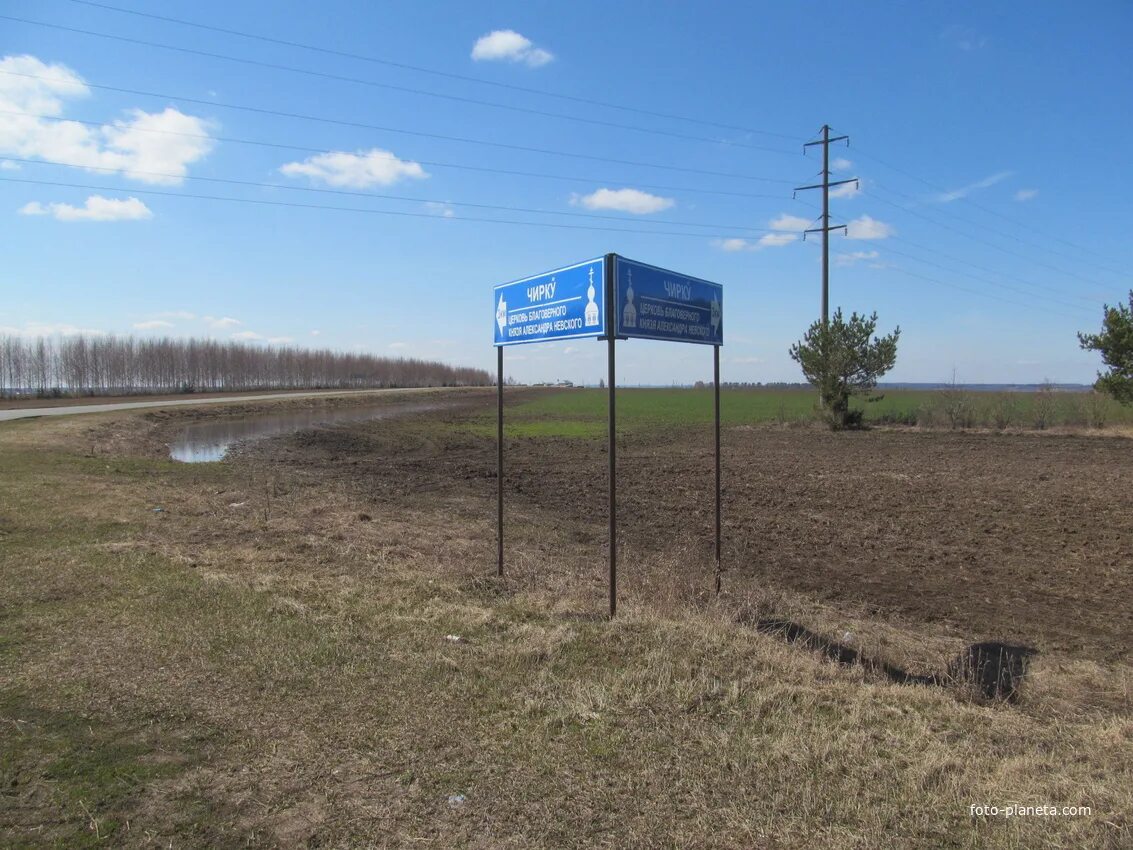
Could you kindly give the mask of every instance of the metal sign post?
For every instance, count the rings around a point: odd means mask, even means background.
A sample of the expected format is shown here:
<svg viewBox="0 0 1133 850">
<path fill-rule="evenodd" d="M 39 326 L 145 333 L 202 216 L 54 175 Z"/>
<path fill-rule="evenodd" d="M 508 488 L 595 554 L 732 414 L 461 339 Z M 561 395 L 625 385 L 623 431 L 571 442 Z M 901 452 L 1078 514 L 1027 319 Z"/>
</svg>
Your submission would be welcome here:
<svg viewBox="0 0 1133 850">
<path fill-rule="evenodd" d="M 498 575 L 504 575 L 503 470 L 504 446 L 503 407 L 503 346 L 586 337 L 606 340 L 608 365 L 609 617 L 615 617 L 617 604 L 616 340 L 638 338 L 713 345 L 715 469 L 715 590 L 720 591 L 722 568 L 721 533 L 720 382 L 720 347 L 723 343 L 723 293 L 720 285 L 611 254 L 495 287 L 494 294 L 498 377 L 497 394 L 497 507 Z"/>
<path fill-rule="evenodd" d="M 617 335 L 612 331 L 616 322 L 611 324 L 610 331 L 607 335 L 608 374 L 608 489 L 609 531 L 609 618 L 616 616 L 617 600 L 617 525 L 616 502 L 616 382 L 615 358 Z M 615 301 L 615 277 L 616 255 L 611 254 L 606 257 L 605 284 L 605 293 L 608 315 L 612 312 Z"/>
<path fill-rule="evenodd" d="M 715 477 L 715 554 L 714 581 L 716 594 L 720 592 L 722 577 L 720 423 L 720 386 L 719 351 L 723 341 L 723 293 L 721 285 L 614 255 L 611 263 L 615 279 L 612 311 L 617 338 L 638 338 L 713 345 Z M 611 616 L 615 608 L 611 599 Z"/>
<path fill-rule="evenodd" d="M 504 399 L 503 395 L 504 383 L 504 347 L 500 345 L 497 349 L 497 452 L 497 536 L 498 562 L 497 573 L 501 578 L 504 574 L 504 501 L 503 488 L 504 438 L 503 415 Z"/>
<path fill-rule="evenodd" d="M 504 522 L 504 346 L 598 336 L 605 333 L 608 297 L 603 294 L 608 291 L 606 267 L 607 259 L 602 257 L 497 286 L 493 290 L 495 317 L 494 343 L 497 351 L 497 576 L 505 575 Z"/>
<path fill-rule="evenodd" d="M 720 404 L 720 345 L 715 345 L 713 349 L 714 355 L 714 415 L 715 459 L 715 594 L 719 594 L 721 590 L 722 574 L 721 537 L 721 446 L 720 435 L 721 427 Z"/>
</svg>

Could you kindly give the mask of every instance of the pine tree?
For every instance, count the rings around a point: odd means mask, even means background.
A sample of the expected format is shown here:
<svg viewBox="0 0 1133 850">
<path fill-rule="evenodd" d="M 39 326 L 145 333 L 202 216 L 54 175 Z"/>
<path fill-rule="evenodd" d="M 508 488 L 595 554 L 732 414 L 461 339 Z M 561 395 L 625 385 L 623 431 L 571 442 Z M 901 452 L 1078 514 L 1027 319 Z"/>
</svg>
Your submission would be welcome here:
<svg viewBox="0 0 1133 850">
<path fill-rule="evenodd" d="M 1130 290 L 1128 306 L 1119 303 L 1114 307 L 1105 304 L 1102 332 L 1098 334 L 1077 334 L 1082 349 L 1099 351 L 1108 370 L 1104 373 L 1099 372 L 1095 388 L 1107 392 L 1124 405 L 1133 403 L 1133 290 Z"/>
<path fill-rule="evenodd" d="M 817 320 L 809 329 L 802 340 L 791 347 L 789 354 L 800 366 L 806 379 L 820 391 L 824 413 L 833 429 L 861 426 L 862 412 L 849 410 L 850 395 L 865 395 L 867 401 L 877 401 L 881 396 L 870 395 L 879 378 L 895 366 L 900 327 L 884 337 L 873 337 L 878 318 L 876 312 L 868 317 L 854 312 L 847 322 L 839 308 L 827 324 Z"/>
</svg>

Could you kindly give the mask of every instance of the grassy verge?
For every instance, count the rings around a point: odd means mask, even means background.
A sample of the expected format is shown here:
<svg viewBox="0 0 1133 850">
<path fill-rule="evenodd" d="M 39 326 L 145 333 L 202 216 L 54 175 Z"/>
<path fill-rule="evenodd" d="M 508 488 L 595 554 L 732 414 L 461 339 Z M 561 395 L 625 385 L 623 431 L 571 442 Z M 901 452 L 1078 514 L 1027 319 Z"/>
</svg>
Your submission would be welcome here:
<svg viewBox="0 0 1133 850">
<path fill-rule="evenodd" d="M 1005 430 L 1088 429 L 1127 429 L 1133 425 L 1133 409 L 1094 393 L 1014 392 L 977 392 L 958 389 L 937 391 L 895 390 L 885 391 L 877 402 L 866 403 L 861 397 L 853 399 L 853 406 L 864 411 L 867 425 L 897 424 L 939 429 L 983 428 Z M 578 389 L 546 393 L 509 409 L 505 424 L 510 437 L 597 437 L 605 434 L 608 394 L 605 390 Z M 618 427 L 642 433 L 713 422 L 713 401 L 711 389 L 629 389 L 617 391 Z M 799 425 L 817 422 L 816 395 L 808 389 L 723 389 L 721 399 L 721 416 L 724 426 L 773 424 Z M 494 423 L 485 418 L 474 430 L 486 437 L 494 434 Z"/>
<path fill-rule="evenodd" d="M 721 847 L 1118 847 L 1131 840 L 1133 723 L 1129 668 L 1074 658 L 1045 659 L 1021 705 L 982 704 L 943 689 L 894 685 L 861 666 L 843 668 L 765 636 L 735 620 L 740 606 L 792 613 L 825 630 L 868 635 L 905 663 L 946 640 L 925 625 L 880 620 L 864 612 L 831 611 L 812 601 L 757 597 L 707 602 L 688 587 L 705 584 L 678 554 L 640 565 L 617 622 L 597 618 L 604 589 L 600 562 L 520 499 L 513 508 L 518 537 L 508 579 L 490 578 L 494 552 L 490 488 L 420 495 L 409 503 L 372 503 L 363 488 L 305 468 L 263 467 L 251 457 L 215 465 L 188 466 L 90 448 L 88 423 L 15 423 L 0 430 L 0 689 L 1 832 L 11 846 L 168 846 Z M 1010 803 L 1091 806 L 1090 816 L 1046 818 L 971 817 L 969 805 Z M 397 431 L 416 441 L 415 424 L 383 431 L 395 452 Z M 139 419 L 123 418 L 123 445 Z M 627 418 L 646 419 L 627 398 Z"/>
</svg>

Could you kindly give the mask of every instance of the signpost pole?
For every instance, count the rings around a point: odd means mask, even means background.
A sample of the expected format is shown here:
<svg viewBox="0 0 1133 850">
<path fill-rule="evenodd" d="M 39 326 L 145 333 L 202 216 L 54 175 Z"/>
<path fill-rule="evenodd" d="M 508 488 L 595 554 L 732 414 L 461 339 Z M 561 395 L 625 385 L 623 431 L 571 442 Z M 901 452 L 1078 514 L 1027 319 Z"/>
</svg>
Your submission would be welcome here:
<svg viewBox="0 0 1133 850">
<path fill-rule="evenodd" d="M 497 346 L 497 365 L 498 369 L 497 384 L 497 436 L 498 440 L 497 451 L 497 538 L 498 558 L 497 573 L 501 578 L 504 574 L 504 503 L 503 480 L 504 444 L 503 396 L 504 380 L 504 346 Z"/>
<path fill-rule="evenodd" d="M 720 392 L 720 345 L 714 345 L 714 420 L 715 442 L 715 594 L 719 594 L 721 590 L 722 570 L 721 541 L 721 487 Z"/>
<path fill-rule="evenodd" d="M 610 254 L 496 286 L 493 295 L 498 372 L 497 381 L 497 509 L 498 575 L 504 576 L 504 429 L 503 425 L 504 345 L 545 342 L 585 337 L 607 341 L 608 428 L 609 618 L 616 617 L 618 544 L 617 509 L 616 340 L 638 338 L 711 345 L 714 349 L 715 523 L 716 592 L 720 593 L 722 569 L 720 397 L 720 347 L 723 342 L 723 288 L 717 284 Z"/>
<path fill-rule="evenodd" d="M 609 470 L 608 474 L 609 492 L 609 618 L 615 617 L 617 605 L 617 530 L 616 507 L 616 422 L 615 391 L 616 380 L 615 363 L 615 343 L 618 322 L 615 313 L 615 255 L 607 254 L 605 265 L 605 307 L 608 359 L 608 456 Z"/>
</svg>

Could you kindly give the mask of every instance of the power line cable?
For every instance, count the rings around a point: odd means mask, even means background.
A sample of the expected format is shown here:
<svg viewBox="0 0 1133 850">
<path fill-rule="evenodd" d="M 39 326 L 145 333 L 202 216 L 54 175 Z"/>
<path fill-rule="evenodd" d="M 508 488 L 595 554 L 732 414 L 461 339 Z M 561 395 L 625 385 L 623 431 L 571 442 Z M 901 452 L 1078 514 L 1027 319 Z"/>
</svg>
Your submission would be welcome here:
<svg viewBox="0 0 1133 850">
<path fill-rule="evenodd" d="M 425 203 L 437 203 L 483 209 L 492 209 L 548 215 L 556 215 L 620 221 L 625 221 L 621 217 L 530 208 L 483 204 L 467 202 L 441 201 L 430 199 L 390 195 L 381 195 L 373 193 L 362 193 L 304 187 L 300 187 L 221 178 L 193 177 L 187 177 L 190 179 L 263 188 L 280 188 L 291 190 L 337 194 Z M 726 224 L 705 224 L 694 222 L 663 220 L 662 221 L 642 222 L 650 224 L 671 225 L 748 231 L 753 232 L 781 232 L 772 229 Z M 3 157 L 12 161 L 27 162 L 39 162 L 66 167 L 77 167 L 119 173 L 130 172 L 126 169 L 111 169 L 71 163 L 35 160 L 25 160 L 9 157 Z M 977 277 L 972 275 L 967 275 L 972 279 L 981 280 L 990 284 L 1026 294 L 1036 295 L 1020 289 Z M 890 249 L 893 253 L 949 271 L 954 271 L 944 266 Z M 155 176 L 178 178 L 183 176 L 153 172 L 140 172 L 135 170 L 129 173 L 145 173 Z M 59 120 L 75 120 L 73 119 L 61 119 L 55 116 L 34 116 Z M 934 251 L 926 246 L 918 246 L 914 243 L 908 243 L 925 250 Z M 981 268 L 962 260 L 956 261 Z M 198 138 L 212 138 L 205 136 L 198 136 Z M 651 230 L 639 232 L 658 232 Z M 93 124 L 97 122 L 81 122 Z M 177 134 L 191 136 L 192 134 Z"/>
<path fill-rule="evenodd" d="M 238 104 L 233 104 L 150 91 L 83 82 L 85 86 L 102 90 L 214 107 L 354 128 L 387 132 L 446 141 L 593 161 L 678 172 L 763 182 L 790 184 L 788 180 L 654 163 L 625 160 L 600 156 L 453 136 L 316 116 Z M 19 77 L 43 80 L 48 78 L 42 76 L 0 69 L 0 73 Z"/>
<path fill-rule="evenodd" d="M 146 189 L 130 188 L 129 192 L 133 194 L 247 204 L 262 206 L 345 212 L 412 218 L 425 218 L 442 221 L 467 222 L 577 230 L 685 237 L 704 239 L 707 234 L 678 231 L 642 230 L 604 226 L 567 224 L 555 222 L 539 222 L 504 219 L 457 217 L 451 218 L 435 214 L 299 203 Z M 953 284 L 887 264 L 886 268 L 952 288 L 1030 309 L 1044 309 L 1033 303 L 1012 301 L 984 292 Z M 0 182 L 26 184 L 113 192 L 122 190 L 115 187 L 60 181 L 48 181 L 25 178 L 0 177 Z"/>
<path fill-rule="evenodd" d="M 897 173 L 914 178 L 930 189 L 945 194 L 950 191 L 941 186 L 933 183 L 916 174 L 901 168 L 865 151 L 858 150 L 858 153 Z M 958 199 L 977 209 L 1021 227 L 1025 227 L 1030 230 L 1036 230 L 1033 225 L 1026 224 L 989 207 L 984 206 L 965 196 Z M 1093 250 L 1049 233 L 1045 233 L 1049 238 L 1086 253 L 1095 253 Z M 1026 243 L 1041 247 L 1045 247 L 1038 243 Z M 1112 271 L 1117 271 L 1104 266 L 1099 267 Z M 1010 238 L 1020 239 L 1016 235 Z"/>
<path fill-rule="evenodd" d="M 889 239 L 924 251 L 962 265 L 1015 281 L 1027 286 L 1048 291 L 1058 296 L 1073 298 L 1091 304 L 1100 303 L 1100 299 L 1041 284 L 1029 279 L 977 264 L 931 247 L 891 234 Z M 955 269 L 950 269 L 912 255 L 903 254 L 909 258 L 930 264 L 947 271 L 957 273 Z M 974 280 L 979 280 L 997 286 L 1001 284 L 963 272 L 959 272 Z M 796 199 L 796 202 L 813 210 L 818 210 L 818 206 Z M 1039 295 L 1026 290 L 1017 290 L 1028 294 Z M 887 246 L 886 251 L 898 253 Z M 883 198 L 874 198 L 884 202 Z"/>
<path fill-rule="evenodd" d="M 951 289 L 955 289 L 985 298 L 990 298 L 1016 307 L 1020 307 L 1054 315 L 1065 316 L 1065 311 L 1059 311 L 1031 301 L 1023 301 L 1006 298 L 984 290 L 965 287 L 960 284 L 929 277 L 929 275 L 911 271 L 899 265 L 882 261 L 879 254 L 878 259 L 881 269 L 895 271 Z M 885 246 L 886 252 L 903 256 L 913 261 L 922 263 L 927 262 L 945 271 L 955 273 L 953 269 L 948 269 L 944 266 L 929 262 L 911 254 L 906 254 Z M 1081 312 L 1083 316 L 1090 314 L 1085 308 L 1075 304 L 1066 306 Z M 970 275 L 962 274 L 961 277 L 978 280 L 978 278 L 970 278 Z M 1033 296 L 1033 292 L 1024 292 L 1024 295 Z M 818 243 L 806 243 L 811 246 Z"/>
<path fill-rule="evenodd" d="M 888 246 L 884 250 L 888 253 L 899 256 L 955 274 L 959 274 L 964 278 L 989 284 L 997 287 L 1026 295 L 1032 298 L 1039 298 L 1072 309 L 1086 311 L 1083 306 L 1054 297 L 1031 291 L 967 273 L 959 273 L 954 270 L 933 261 L 924 259 L 892 248 Z"/>
<path fill-rule="evenodd" d="M 961 197 L 960 200 L 988 214 L 995 216 L 1018 226 L 1042 233 L 1047 237 L 1084 253 L 1097 255 L 1095 251 L 1045 231 L 1040 231 L 1032 225 L 1024 223 L 991 208 L 978 203 L 966 197 Z M 916 180 L 934 191 L 948 193 L 946 189 L 929 181 L 917 174 L 890 163 L 866 151 L 856 149 L 858 154 L 864 156 L 893 171 Z M 1081 258 L 1072 258 L 1067 255 L 1054 251 L 1047 246 L 1040 243 L 1024 240 L 1014 234 L 1007 237 L 1071 259 L 1077 262 L 1085 262 L 1103 270 L 1119 274 L 1126 274 L 1126 272 Z M 895 194 L 902 194 L 890 189 Z M 904 197 L 914 200 L 908 195 Z"/>
<path fill-rule="evenodd" d="M 255 40 L 266 43 L 308 50 L 323 54 L 346 58 L 457 80 L 582 104 L 612 109 L 640 115 L 748 133 L 798 142 L 797 136 L 760 129 L 694 118 L 677 114 L 654 111 L 601 100 L 528 87 L 424 67 L 341 50 L 232 29 L 85 0 L 67 0 L 73 3 L 129 15 Z"/>
<path fill-rule="evenodd" d="M 967 261 L 925 245 L 911 241 L 903 237 L 891 236 L 890 238 L 903 244 L 919 249 L 972 268 L 1022 283 L 1023 285 L 1045 290 L 1061 296 L 1071 297 L 1091 304 L 1098 303 L 1099 299 L 1073 292 L 1067 292 L 1061 289 L 1044 285 L 1031 280 Z"/>
<path fill-rule="evenodd" d="M 971 225 L 1026 247 L 1039 249 L 1053 255 L 1079 264 L 1083 263 L 1107 272 L 1122 275 L 1127 274 L 1119 270 L 1054 249 L 1040 242 L 1032 241 L 976 221 L 943 208 L 936 207 L 939 212 L 954 219 Z M 874 183 L 875 187 L 913 203 L 917 203 L 917 199 L 907 194 L 881 184 Z"/>
<path fill-rule="evenodd" d="M 517 105 L 437 92 L 275 63 L 113 34 L 0 14 L 0 19 L 78 34 L 161 49 L 273 70 L 362 85 L 411 94 L 577 122 L 597 126 L 620 129 L 703 143 L 720 144 L 765 152 L 794 156 L 796 152 L 745 143 L 705 137 L 554 112 Z"/>
<path fill-rule="evenodd" d="M 942 286 L 975 295 L 981 297 L 999 301 L 1012 306 L 1052 314 L 1050 315 L 1065 316 L 1064 312 L 1056 311 L 1048 307 L 1030 302 L 1018 301 L 981 290 L 966 287 L 918 273 L 890 263 L 883 264 L 884 270 L 890 270 Z"/>
<path fill-rule="evenodd" d="M 915 210 L 874 194 L 874 199 L 943 228 L 1002 252 L 1022 259 L 1026 261 L 1094 286 L 1098 285 L 1097 281 L 1077 274 L 1034 258 L 1025 254 L 1004 247 L 978 236 L 973 235 L 946 223 L 938 221 Z M 891 191 L 882 187 L 884 191 Z"/>
<path fill-rule="evenodd" d="M 1035 259 L 1031 256 L 1007 249 L 987 240 L 964 231 L 881 196 L 874 194 L 873 199 L 972 240 L 1056 272 L 1096 286 L 1096 281 Z M 1097 303 L 1100 299 L 1068 292 L 1062 289 L 1047 286 L 1019 276 L 982 266 L 930 247 L 913 242 L 902 237 L 892 236 L 894 240 L 926 251 L 972 268 L 1017 281 L 1030 286 L 1092 303 Z M 873 188 L 916 202 L 914 198 L 872 181 L 868 181 Z M 1010 234 L 991 229 L 995 233 L 1022 244 L 1021 240 Z M 1058 252 L 1052 252 L 1073 260 L 1073 258 Z M 818 209 L 810 204 L 804 204 L 813 209 Z"/>
<path fill-rule="evenodd" d="M 976 295 L 980 297 L 996 300 L 1015 307 L 1042 312 L 1065 318 L 1064 312 L 1057 311 L 1031 302 L 1020 302 L 982 291 L 944 281 L 887 263 L 886 268 L 903 274 L 942 286 Z"/>
<path fill-rule="evenodd" d="M 73 3 L 165 22 L 334 55 L 455 79 L 648 115 L 793 140 L 797 138 L 786 134 L 650 111 L 596 100 L 535 89 L 385 60 L 379 58 L 230 29 L 83 0 L 66 0 Z M 507 109 L 516 109 L 546 116 L 586 122 L 704 142 L 729 144 L 783 153 L 789 152 L 721 140 L 690 136 L 649 128 L 598 121 L 574 116 L 528 109 L 509 104 L 481 101 L 336 75 L 262 62 L 126 37 L 7 16 L 0 16 L 23 23 L 61 29 L 87 35 L 120 40 L 166 49 L 183 51 L 225 60 L 257 64 L 276 69 L 310 74 L 359 83 Z M 1044 246 L 998 231 L 992 231 L 1023 244 L 1030 244 L 1079 262 L 1086 262 L 1100 269 L 1120 274 L 1116 269 L 1056 252 Z M 921 177 L 884 161 L 874 155 L 858 150 L 864 155 L 893 170 L 907 175 L 938 191 L 944 190 Z M 1014 219 L 964 198 L 975 207 L 1012 223 L 1018 223 Z M 1057 241 L 1083 251 L 1089 250 L 1067 240 L 1052 236 Z M 526 174 L 561 179 L 550 175 Z"/>
<path fill-rule="evenodd" d="M 629 181 L 618 178 L 579 177 L 542 172 L 507 169 L 414 158 L 413 162 L 431 167 L 448 168 L 496 174 L 537 178 L 588 184 L 622 184 L 631 182 L 638 187 L 658 190 L 754 199 L 763 199 L 789 201 L 790 197 L 767 194 L 738 192 L 661 184 L 643 183 L 637 180 Z M 214 136 L 151 128 L 133 127 L 130 131 L 181 137 L 193 139 L 263 147 L 318 155 L 333 153 L 331 149 L 222 136 Z M 11 115 L 63 123 L 70 122 L 98 128 L 106 126 L 105 122 L 50 115 L 14 110 L 0 110 L 0 115 Z"/>
<path fill-rule="evenodd" d="M 448 217 L 438 214 L 397 211 L 280 201 L 144 189 L 131 188 L 127 190 L 131 195 L 145 195 L 248 204 L 265 206 L 348 212 L 411 218 L 425 218 L 442 221 L 486 223 L 508 225 L 651 235 L 688 237 L 703 239 L 708 238 L 709 234 L 677 231 L 646 230 L 593 225 L 582 225 L 548 222 L 466 217 Z M 81 189 L 106 192 L 122 192 L 121 187 L 105 186 L 59 181 L 48 181 L 26 178 L 0 177 L 0 182 L 16 183 Z"/>
<path fill-rule="evenodd" d="M 42 160 L 0 156 L 1 161 L 85 169 L 117 174 L 142 175 L 179 180 L 190 180 L 248 187 L 346 196 L 515 212 L 628 222 L 626 218 L 622 216 L 467 202 L 367 192 L 344 190 L 261 182 L 238 179 L 176 174 L 123 168 L 116 168 L 50 160 Z M 761 228 L 730 224 L 689 222 L 666 219 L 642 219 L 641 224 L 650 224 L 708 228 L 718 230 L 735 230 L 762 233 L 791 232 L 769 228 Z M 134 191 L 133 187 L 115 191 Z"/>
</svg>

